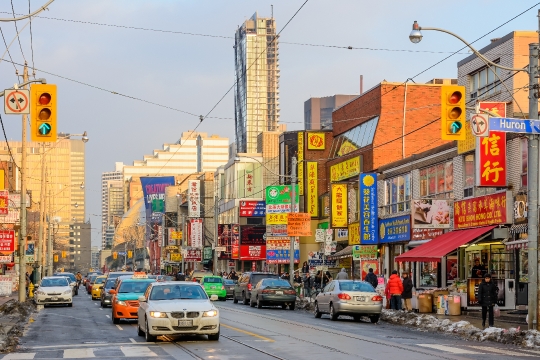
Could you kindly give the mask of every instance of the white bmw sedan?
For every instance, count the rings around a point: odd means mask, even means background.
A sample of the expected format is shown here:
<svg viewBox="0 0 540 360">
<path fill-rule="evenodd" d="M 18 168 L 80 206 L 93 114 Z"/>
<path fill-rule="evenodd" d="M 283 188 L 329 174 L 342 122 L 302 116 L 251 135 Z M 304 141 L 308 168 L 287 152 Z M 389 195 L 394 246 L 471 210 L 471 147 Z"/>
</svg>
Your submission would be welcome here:
<svg viewBox="0 0 540 360">
<path fill-rule="evenodd" d="M 217 295 L 213 295 L 211 301 L 203 289 L 197 282 L 176 282 L 159 282 L 151 283 L 143 296 L 139 297 L 138 322 L 138 336 L 145 336 L 147 342 L 154 342 L 159 335 L 208 335 L 208 340 L 219 340 L 220 331 L 219 312 L 212 302 L 217 300 Z"/>
<path fill-rule="evenodd" d="M 72 297 L 73 291 L 66 277 L 62 276 L 54 276 L 50 277 L 46 277 L 42 279 L 37 289 L 34 293 L 34 302 L 39 305 L 58 304 L 67 304 L 68 307 L 72 307 Z"/>
</svg>

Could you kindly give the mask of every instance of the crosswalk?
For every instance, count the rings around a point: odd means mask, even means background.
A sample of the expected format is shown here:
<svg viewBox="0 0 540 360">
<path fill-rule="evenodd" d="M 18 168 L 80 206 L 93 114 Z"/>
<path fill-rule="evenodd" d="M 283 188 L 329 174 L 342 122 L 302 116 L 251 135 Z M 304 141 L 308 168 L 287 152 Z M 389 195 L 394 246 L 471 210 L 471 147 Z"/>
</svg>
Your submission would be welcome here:
<svg viewBox="0 0 540 360">
<path fill-rule="evenodd" d="M 149 346 L 121 346 L 119 347 L 79 348 L 59 349 L 52 350 L 46 349 L 33 352 L 28 352 L 12 353 L 4 355 L 5 356 L 0 355 L 0 360 L 30 360 L 43 358 L 52 359 L 80 359 L 103 358 L 150 358 L 159 357 L 161 359 L 168 356 L 159 346 L 147 347 Z"/>
<path fill-rule="evenodd" d="M 525 349 L 513 350 L 507 349 L 503 349 L 499 347 L 482 345 L 468 345 L 459 347 L 454 345 L 450 346 L 438 344 L 417 344 L 418 346 L 441 351 L 458 355 L 489 355 L 510 357 L 529 357 L 540 358 L 540 351 Z"/>
</svg>

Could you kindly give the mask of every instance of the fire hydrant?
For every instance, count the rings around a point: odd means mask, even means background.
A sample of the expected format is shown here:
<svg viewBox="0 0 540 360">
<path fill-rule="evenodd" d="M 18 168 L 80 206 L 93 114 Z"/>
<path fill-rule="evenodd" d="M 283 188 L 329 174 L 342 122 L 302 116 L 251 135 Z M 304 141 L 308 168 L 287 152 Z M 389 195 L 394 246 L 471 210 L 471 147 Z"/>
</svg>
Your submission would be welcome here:
<svg viewBox="0 0 540 360">
<path fill-rule="evenodd" d="M 28 296 L 29 298 L 33 298 L 34 296 L 33 290 L 34 292 L 34 287 L 33 283 L 30 282 L 29 286 L 28 287 Z"/>
</svg>

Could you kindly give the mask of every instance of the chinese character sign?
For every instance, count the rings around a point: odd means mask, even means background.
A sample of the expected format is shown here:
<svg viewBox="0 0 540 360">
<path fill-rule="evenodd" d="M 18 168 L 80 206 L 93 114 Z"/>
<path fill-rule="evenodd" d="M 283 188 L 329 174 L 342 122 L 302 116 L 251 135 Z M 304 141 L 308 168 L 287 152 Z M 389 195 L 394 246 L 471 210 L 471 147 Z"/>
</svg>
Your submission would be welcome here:
<svg viewBox="0 0 540 360">
<path fill-rule="evenodd" d="M 5 253 L 10 253 L 14 252 L 15 247 L 14 244 L 15 238 L 15 234 L 14 230 L 0 230 L 0 252 Z"/>
<path fill-rule="evenodd" d="M 198 262 L 202 261 L 202 250 L 200 249 L 187 249 L 189 250 L 185 250 L 185 254 L 184 261 L 187 262 Z"/>
<path fill-rule="evenodd" d="M 476 150 L 476 174 L 477 186 L 502 187 L 506 186 L 507 175 L 506 146 L 506 132 L 490 131 L 488 137 L 478 137 L 479 145 Z"/>
<path fill-rule="evenodd" d="M 307 212 L 313 217 L 318 217 L 318 171 L 318 162 L 307 162 Z"/>
<path fill-rule="evenodd" d="M 454 229 L 460 229 L 492 225 L 512 223 L 513 205 L 512 191 L 508 191 L 454 202 Z"/>
<path fill-rule="evenodd" d="M 377 175 L 374 173 L 365 173 L 360 175 L 360 196 L 360 244 L 367 245 L 378 243 L 378 223 L 377 180 Z"/>
<path fill-rule="evenodd" d="M 378 250 L 376 245 L 354 245 L 352 251 L 353 249 L 353 260 L 368 260 L 377 259 Z"/>
<path fill-rule="evenodd" d="M 191 219 L 190 222 L 190 246 L 194 248 L 202 248 L 203 244 L 203 232 L 202 219 Z"/>
<path fill-rule="evenodd" d="M 200 180 L 188 180 L 188 217 L 196 218 L 200 216 Z"/>
<path fill-rule="evenodd" d="M 266 217 L 266 224 L 269 225 L 278 225 L 280 224 L 287 225 L 288 213 L 278 213 L 274 214 L 270 213 L 269 215 L 267 212 Z"/>
<path fill-rule="evenodd" d="M 409 241 L 411 238 L 411 219 L 409 215 L 402 216 L 384 219 L 379 220 L 379 235 L 380 243 L 385 243 L 405 241 Z"/>
<path fill-rule="evenodd" d="M 9 192 L 6 190 L 1 190 L 0 193 L 0 215 L 6 215 L 8 214 L 9 200 Z"/>
<path fill-rule="evenodd" d="M 330 169 L 330 178 L 331 182 L 335 182 L 350 178 L 359 175 L 362 169 L 362 164 L 361 157 L 359 156 L 344 161 L 331 166 Z"/>
<path fill-rule="evenodd" d="M 244 189 L 245 197 L 252 197 L 255 193 L 255 172 L 251 169 L 245 169 L 244 172 Z"/>
<path fill-rule="evenodd" d="M 292 189 L 290 185 L 275 185 L 266 187 L 266 205 L 276 205 L 291 204 Z M 298 204 L 299 202 L 299 197 L 298 184 L 296 184 L 295 198 L 295 203 Z M 290 212 L 290 205 L 287 211 L 275 211 L 278 212 Z"/>
<path fill-rule="evenodd" d="M 264 217 L 266 212 L 266 206 L 265 201 L 240 201 L 239 216 L 242 217 Z"/>
<path fill-rule="evenodd" d="M 325 148 L 325 133 L 321 132 L 310 132 L 306 134 L 308 139 L 307 143 L 308 145 L 308 150 L 324 150 Z"/>
<path fill-rule="evenodd" d="M 268 238 L 266 242 L 266 262 L 269 264 L 284 264 L 289 263 L 290 245 L 290 239 L 286 237 L 278 237 L 274 238 Z M 297 263 L 299 262 L 298 240 L 295 240 L 294 262 Z"/>
<path fill-rule="evenodd" d="M 331 184 L 331 194 L 332 198 L 331 211 L 331 220 L 332 228 L 336 228 L 341 227 L 346 228 L 348 224 L 347 218 L 347 184 Z"/>
<path fill-rule="evenodd" d="M 357 222 L 349 224 L 348 231 L 348 237 L 349 235 L 348 244 L 351 245 L 355 245 L 360 244 L 360 223 Z"/>
<path fill-rule="evenodd" d="M 300 131 L 299 133 L 298 131 L 298 150 L 297 155 L 298 159 L 298 179 L 299 191 L 299 195 L 304 195 L 304 132 Z"/>
</svg>

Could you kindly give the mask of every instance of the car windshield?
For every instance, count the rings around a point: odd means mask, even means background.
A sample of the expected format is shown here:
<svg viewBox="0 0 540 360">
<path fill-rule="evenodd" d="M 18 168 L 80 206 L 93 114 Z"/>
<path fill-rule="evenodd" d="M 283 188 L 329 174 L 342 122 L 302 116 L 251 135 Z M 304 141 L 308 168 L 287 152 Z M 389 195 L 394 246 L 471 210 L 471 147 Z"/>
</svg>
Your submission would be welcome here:
<svg viewBox="0 0 540 360">
<path fill-rule="evenodd" d="M 269 287 L 290 287 L 290 285 L 287 281 L 279 279 L 266 279 L 262 281 L 262 286 Z"/>
<path fill-rule="evenodd" d="M 105 279 L 106 278 L 96 278 L 95 283 L 96 284 L 100 284 L 104 283 Z"/>
<path fill-rule="evenodd" d="M 222 278 L 214 277 L 206 277 L 208 278 L 204 278 L 204 283 L 222 283 Z"/>
<path fill-rule="evenodd" d="M 89 278 L 90 282 L 94 282 L 94 281 L 97 277 L 97 275 L 91 275 Z"/>
<path fill-rule="evenodd" d="M 69 286 L 67 279 L 63 278 L 56 278 L 52 279 L 50 278 L 48 279 L 46 278 L 42 280 L 40 287 L 52 287 Z"/>
<path fill-rule="evenodd" d="M 165 300 L 188 299 L 208 299 L 207 295 L 201 287 L 197 285 L 185 285 L 177 284 L 171 285 L 155 286 L 152 290 L 150 296 L 150 300 Z"/>
<path fill-rule="evenodd" d="M 149 285 L 149 284 L 154 281 L 123 281 L 120 285 L 120 287 L 118 293 L 144 293 Z"/>
<path fill-rule="evenodd" d="M 225 285 L 234 285 L 234 281 L 229 279 L 225 279 L 224 281 Z"/>
<path fill-rule="evenodd" d="M 340 282 L 339 286 L 341 291 L 351 291 L 370 292 L 375 292 L 374 288 L 369 284 L 364 282 Z"/>
<path fill-rule="evenodd" d="M 260 280 L 268 278 L 270 278 L 278 280 L 280 278 L 276 275 L 272 274 L 253 274 L 252 277 L 252 282 L 250 282 L 254 285 L 257 284 Z"/>
<path fill-rule="evenodd" d="M 110 279 L 112 280 L 108 280 L 105 286 L 106 289 L 112 289 L 114 287 L 115 283 L 116 280 L 114 279 Z"/>
<path fill-rule="evenodd" d="M 75 276 L 73 274 L 69 273 L 65 274 L 60 274 L 56 275 L 59 276 L 68 277 L 69 278 L 71 282 L 75 282 L 76 280 Z"/>
</svg>

